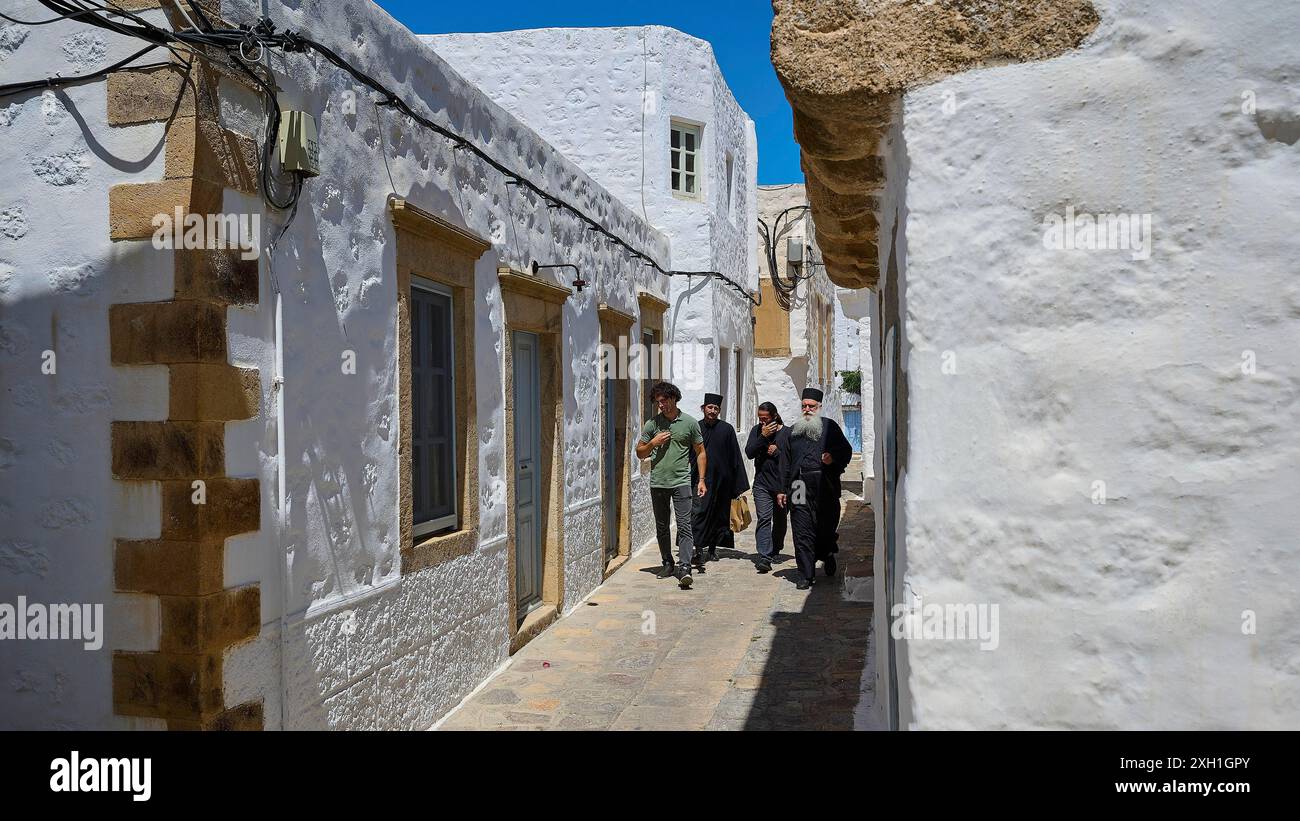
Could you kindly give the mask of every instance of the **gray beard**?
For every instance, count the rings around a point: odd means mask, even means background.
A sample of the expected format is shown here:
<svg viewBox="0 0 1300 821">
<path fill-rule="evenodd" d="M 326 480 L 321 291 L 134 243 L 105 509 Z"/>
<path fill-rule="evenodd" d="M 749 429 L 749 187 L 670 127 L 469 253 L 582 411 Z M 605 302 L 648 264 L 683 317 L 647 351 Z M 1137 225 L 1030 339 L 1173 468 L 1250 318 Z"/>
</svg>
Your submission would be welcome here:
<svg viewBox="0 0 1300 821">
<path fill-rule="evenodd" d="M 805 437 L 813 441 L 819 441 L 822 434 L 822 424 L 820 414 L 814 414 L 810 416 L 804 416 L 791 426 L 792 435 Z"/>
</svg>

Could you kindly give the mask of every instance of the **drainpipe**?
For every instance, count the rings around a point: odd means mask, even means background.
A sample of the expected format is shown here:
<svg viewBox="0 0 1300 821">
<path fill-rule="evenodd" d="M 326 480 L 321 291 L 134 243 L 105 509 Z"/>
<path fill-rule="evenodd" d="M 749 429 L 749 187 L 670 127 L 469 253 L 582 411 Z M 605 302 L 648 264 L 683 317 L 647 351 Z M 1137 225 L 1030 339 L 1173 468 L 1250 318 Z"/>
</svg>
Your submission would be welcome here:
<svg viewBox="0 0 1300 821">
<path fill-rule="evenodd" d="M 287 681 L 285 659 L 287 620 L 287 579 L 285 543 L 287 509 L 284 407 L 284 384 L 282 294 L 277 290 L 275 295 L 274 316 L 274 369 L 272 392 L 275 414 L 277 453 L 276 458 L 276 528 L 275 537 L 280 606 L 279 623 L 279 643 L 280 729 L 284 731 L 287 705 Z"/>
</svg>

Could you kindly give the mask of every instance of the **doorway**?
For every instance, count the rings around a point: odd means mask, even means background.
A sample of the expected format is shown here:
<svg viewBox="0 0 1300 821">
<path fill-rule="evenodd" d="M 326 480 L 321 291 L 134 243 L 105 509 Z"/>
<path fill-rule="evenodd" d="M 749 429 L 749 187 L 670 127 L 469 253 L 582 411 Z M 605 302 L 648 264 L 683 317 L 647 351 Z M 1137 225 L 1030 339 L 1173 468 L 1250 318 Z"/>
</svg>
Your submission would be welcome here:
<svg viewBox="0 0 1300 821">
<path fill-rule="evenodd" d="M 630 374 L 616 374 L 601 381 L 601 489 L 602 511 L 602 556 L 606 578 L 622 564 L 630 554 L 631 532 L 630 511 L 630 423 L 631 381 Z M 633 333 L 634 315 L 604 303 L 598 307 L 602 342 L 612 350 L 627 346 L 629 340 L 635 340 Z"/>
<path fill-rule="evenodd" d="M 731 364 L 730 349 L 719 347 L 719 375 L 717 392 L 724 396 L 719 418 L 725 421 L 733 421 L 728 418 L 726 396 L 729 391 Z"/>
<path fill-rule="evenodd" d="M 734 427 L 740 432 L 746 423 L 743 401 L 746 394 L 745 385 L 744 352 L 743 348 L 735 348 L 734 352 L 735 370 L 734 393 L 735 398 L 734 405 L 735 410 Z"/>
<path fill-rule="evenodd" d="M 564 406 L 563 395 L 564 305 L 572 290 L 502 266 L 498 270 L 506 332 L 502 339 L 505 412 L 505 452 L 502 464 L 506 488 L 509 600 L 512 655 L 546 628 L 562 611 L 565 591 L 564 484 Z"/>
<path fill-rule="evenodd" d="M 602 496 L 604 504 L 604 556 L 606 564 L 618 556 L 618 500 L 617 449 L 616 380 L 611 378 L 604 379 L 602 423 L 603 429 L 603 475 L 604 484 Z"/>
<path fill-rule="evenodd" d="M 514 458 L 516 565 L 516 618 L 520 621 L 542 602 L 543 552 L 541 519 L 542 512 L 541 467 L 541 425 L 539 343 L 538 334 L 515 330 L 512 334 L 514 405 Z"/>
</svg>

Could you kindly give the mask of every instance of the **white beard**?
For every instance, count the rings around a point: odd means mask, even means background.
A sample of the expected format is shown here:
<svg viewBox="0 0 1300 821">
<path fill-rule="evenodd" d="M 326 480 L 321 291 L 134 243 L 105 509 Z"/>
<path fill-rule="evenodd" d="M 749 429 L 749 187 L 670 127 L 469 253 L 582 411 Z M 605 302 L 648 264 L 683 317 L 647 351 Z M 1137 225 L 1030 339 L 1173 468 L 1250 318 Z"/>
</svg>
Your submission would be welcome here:
<svg viewBox="0 0 1300 821">
<path fill-rule="evenodd" d="M 805 437 L 813 441 L 819 441 L 822 434 L 822 422 L 820 414 L 813 414 L 809 415 L 805 415 L 791 426 L 792 435 Z"/>
</svg>

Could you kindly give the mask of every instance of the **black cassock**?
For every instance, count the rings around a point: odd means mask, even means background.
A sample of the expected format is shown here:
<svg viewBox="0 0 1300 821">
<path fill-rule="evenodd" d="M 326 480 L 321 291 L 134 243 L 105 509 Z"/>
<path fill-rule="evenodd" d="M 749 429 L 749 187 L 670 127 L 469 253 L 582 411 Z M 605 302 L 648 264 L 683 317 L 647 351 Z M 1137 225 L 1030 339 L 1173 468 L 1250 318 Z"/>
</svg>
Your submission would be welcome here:
<svg viewBox="0 0 1300 821">
<path fill-rule="evenodd" d="M 703 420 L 700 424 L 706 456 L 706 495 L 695 498 L 693 510 L 693 536 L 696 550 L 719 546 L 734 547 L 734 539 L 730 526 L 730 502 L 750 488 L 735 428 L 726 422 L 719 420 L 711 426 Z M 692 493 L 698 482 L 698 469 L 696 460 L 692 458 Z"/>
<path fill-rule="evenodd" d="M 816 561 L 838 551 L 837 530 L 840 517 L 841 477 L 852 457 L 852 447 L 835 420 L 822 418 L 822 439 L 815 441 L 791 431 L 789 460 L 786 468 L 785 487 L 799 571 L 808 579 L 814 578 Z M 796 481 L 803 481 L 803 502 L 795 502 Z M 823 464 L 820 457 L 824 453 L 830 453 L 831 464 Z"/>
</svg>

